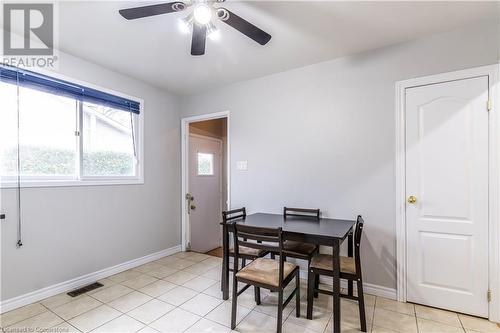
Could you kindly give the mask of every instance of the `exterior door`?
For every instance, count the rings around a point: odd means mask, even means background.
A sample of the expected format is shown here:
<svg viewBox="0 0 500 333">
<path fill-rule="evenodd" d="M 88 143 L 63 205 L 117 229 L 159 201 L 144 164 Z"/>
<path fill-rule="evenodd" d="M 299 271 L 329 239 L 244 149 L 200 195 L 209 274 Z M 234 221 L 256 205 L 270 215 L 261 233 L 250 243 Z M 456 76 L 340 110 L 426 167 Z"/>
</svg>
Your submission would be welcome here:
<svg viewBox="0 0 500 333">
<path fill-rule="evenodd" d="M 221 173 L 222 147 L 222 143 L 220 140 L 207 137 L 190 135 L 189 140 L 189 193 L 192 198 L 189 207 L 190 236 L 191 242 L 191 250 L 203 253 L 221 246 L 221 233 L 220 228 L 222 197 L 222 177 Z"/>
<path fill-rule="evenodd" d="M 484 317 L 488 316 L 488 115 L 487 107 L 488 93 L 488 77 L 482 76 L 406 89 L 406 186 L 407 204 L 406 208 L 407 226 L 407 301 Z"/>
</svg>

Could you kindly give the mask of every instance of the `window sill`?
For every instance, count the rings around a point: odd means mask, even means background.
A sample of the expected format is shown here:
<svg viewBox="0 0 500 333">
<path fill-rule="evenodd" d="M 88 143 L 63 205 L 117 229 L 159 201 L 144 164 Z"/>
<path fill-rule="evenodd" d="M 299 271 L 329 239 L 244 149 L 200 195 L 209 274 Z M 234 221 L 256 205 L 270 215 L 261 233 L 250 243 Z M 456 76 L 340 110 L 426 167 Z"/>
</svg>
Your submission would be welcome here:
<svg viewBox="0 0 500 333">
<path fill-rule="evenodd" d="M 112 179 L 100 180 L 96 179 L 88 180 L 38 180 L 22 181 L 20 188 L 39 188 L 62 187 L 68 187 L 91 186 L 108 186 L 131 185 L 144 185 L 144 179 L 140 178 L 129 178 L 127 179 Z M 18 188 L 17 182 L 5 181 L 0 184 L 0 189 Z"/>
</svg>

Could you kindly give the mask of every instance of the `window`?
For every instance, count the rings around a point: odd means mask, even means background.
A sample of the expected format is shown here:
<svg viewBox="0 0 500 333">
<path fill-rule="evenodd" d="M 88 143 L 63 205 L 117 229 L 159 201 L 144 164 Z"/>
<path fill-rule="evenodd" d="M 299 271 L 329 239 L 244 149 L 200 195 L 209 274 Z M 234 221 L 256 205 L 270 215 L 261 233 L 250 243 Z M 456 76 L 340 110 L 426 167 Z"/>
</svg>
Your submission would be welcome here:
<svg viewBox="0 0 500 333">
<path fill-rule="evenodd" d="M 17 185 L 18 170 L 22 186 L 35 186 L 75 184 L 113 184 L 142 182 L 142 167 L 140 158 L 141 146 L 141 124 L 140 103 L 120 97 L 38 74 L 0 66 L 0 176 L 2 187 Z M 70 93 L 64 89 L 73 89 Z"/>
<path fill-rule="evenodd" d="M 205 153 L 199 153 L 199 151 L 197 155 L 198 169 L 198 175 L 201 176 L 210 176 L 214 175 L 214 165 L 213 167 L 214 160 L 214 156 L 213 154 Z"/>
</svg>

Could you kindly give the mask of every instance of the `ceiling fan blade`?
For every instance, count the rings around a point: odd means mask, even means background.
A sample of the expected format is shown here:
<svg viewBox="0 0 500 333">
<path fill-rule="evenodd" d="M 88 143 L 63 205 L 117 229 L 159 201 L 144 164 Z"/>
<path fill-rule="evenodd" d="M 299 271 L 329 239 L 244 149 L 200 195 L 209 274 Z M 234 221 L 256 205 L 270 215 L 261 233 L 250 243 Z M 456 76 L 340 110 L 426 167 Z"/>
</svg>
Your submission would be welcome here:
<svg viewBox="0 0 500 333">
<path fill-rule="evenodd" d="M 193 26 L 192 44 L 191 47 L 191 55 L 196 56 L 205 54 L 206 36 L 206 27 L 207 26 L 194 23 Z"/>
<path fill-rule="evenodd" d="M 181 11 L 185 9 L 187 5 L 182 2 L 172 2 L 170 3 L 159 4 L 139 7 L 138 7 L 119 10 L 119 13 L 125 18 L 129 20 L 158 15 L 174 12 Z"/>
<path fill-rule="evenodd" d="M 227 24 L 255 41 L 260 44 L 263 45 L 267 44 L 271 38 L 271 35 L 262 30 L 239 16 L 233 13 L 225 8 L 219 8 L 217 13 L 220 19 Z"/>
</svg>

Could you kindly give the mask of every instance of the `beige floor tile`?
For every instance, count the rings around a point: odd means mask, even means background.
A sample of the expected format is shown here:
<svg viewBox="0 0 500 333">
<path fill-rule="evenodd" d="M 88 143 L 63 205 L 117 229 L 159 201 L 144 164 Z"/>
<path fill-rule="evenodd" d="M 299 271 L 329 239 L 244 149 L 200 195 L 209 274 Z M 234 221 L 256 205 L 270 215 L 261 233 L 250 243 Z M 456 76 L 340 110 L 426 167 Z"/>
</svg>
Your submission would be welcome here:
<svg viewBox="0 0 500 333">
<path fill-rule="evenodd" d="M 342 324 L 347 327 L 355 328 L 359 329 L 361 326 L 359 312 L 359 306 L 357 302 L 349 300 L 343 299 L 341 301 L 341 316 Z M 372 325 L 374 312 L 374 307 L 369 307 L 365 306 L 366 323 L 368 327 Z"/>
<path fill-rule="evenodd" d="M 146 274 L 147 274 L 156 278 L 161 279 L 162 279 L 179 271 L 179 270 L 173 268 L 162 266 L 160 264 L 160 267 L 147 272 Z"/>
<path fill-rule="evenodd" d="M 101 326 L 91 332 L 107 333 L 111 333 L 115 332 L 120 333 L 131 333 L 136 332 L 142 329 L 142 328 L 146 326 L 142 323 L 126 315 L 121 316 L 112 320 Z"/>
<path fill-rule="evenodd" d="M 71 325 L 67 322 L 63 322 L 63 323 L 57 325 L 50 328 L 49 332 L 58 333 L 81 333 L 78 329 Z"/>
<path fill-rule="evenodd" d="M 120 283 L 124 281 L 132 279 L 141 275 L 142 273 L 132 270 L 129 270 L 122 272 L 109 277 L 107 278 L 110 280 L 116 283 Z"/>
<path fill-rule="evenodd" d="M 265 297 L 261 297 L 261 304 L 257 305 L 249 300 L 255 301 L 250 295 L 248 297 L 251 299 L 244 302 L 239 303 L 240 297 L 238 297 L 238 304 L 246 307 L 250 304 L 254 305 L 251 308 L 256 311 L 273 317 L 277 317 L 277 313 L 278 309 L 277 305 L 278 303 L 278 293 L 271 293 Z M 283 310 L 283 318 L 286 318 L 294 310 L 295 306 L 295 300 L 292 300 Z M 252 294 L 253 296 L 253 290 L 251 290 Z M 245 291 L 249 293 L 249 290 Z"/>
<path fill-rule="evenodd" d="M 62 305 L 76 300 L 85 295 L 81 295 L 76 297 L 72 297 L 66 294 L 66 293 L 62 293 L 45 299 L 39 302 L 42 304 L 46 307 L 50 309 L 53 309 Z"/>
<path fill-rule="evenodd" d="M 204 318 L 202 318 L 197 322 L 185 331 L 183 332 L 188 333 L 205 333 L 203 332 L 210 333 L 227 333 L 231 332 L 231 329 L 225 326 L 221 325 L 217 323 Z"/>
<path fill-rule="evenodd" d="M 331 310 L 329 309 L 320 308 L 315 306 L 313 308 L 313 320 L 306 319 L 307 311 L 307 303 L 305 300 L 301 302 L 301 315 L 298 319 L 295 315 L 295 309 L 293 309 L 288 317 L 287 322 L 300 326 L 304 327 L 310 330 L 317 332 L 323 332 L 328 324 L 329 320 L 331 316 Z"/>
<path fill-rule="evenodd" d="M 227 327 L 230 327 L 231 321 L 231 301 L 225 301 L 220 305 L 209 313 L 205 318 L 218 323 Z M 245 317 L 249 314 L 251 310 L 245 307 L 237 306 L 237 313 L 236 320 L 237 324 Z"/>
<path fill-rule="evenodd" d="M 396 331 L 385 328 L 376 326 L 373 326 L 372 331 L 372 333 L 399 333 Z"/>
<path fill-rule="evenodd" d="M 154 329 L 149 326 L 145 326 L 144 328 L 138 331 L 138 333 L 159 333 L 158 331 Z"/>
<path fill-rule="evenodd" d="M 373 325 L 394 330 L 399 332 L 406 333 L 417 333 L 416 317 L 376 307 L 375 309 Z"/>
<path fill-rule="evenodd" d="M 149 326 L 163 333 L 169 333 L 182 332 L 187 329 L 202 318 L 192 313 L 179 308 L 176 308 L 152 323 Z"/>
<path fill-rule="evenodd" d="M 155 261 L 154 262 L 159 264 L 162 265 L 167 265 L 180 259 L 173 256 L 168 256 L 163 258 L 162 258 Z"/>
<path fill-rule="evenodd" d="M 139 289 L 143 288 L 143 287 L 152 283 L 156 281 L 158 281 L 158 279 L 151 276 L 145 274 L 141 274 L 141 275 L 136 277 L 132 279 L 121 282 L 121 284 L 127 287 L 138 290 Z"/>
<path fill-rule="evenodd" d="M 34 303 L 25 306 L 5 313 L 0 315 L 0 327 L 6 327 L 11 325 L 15 323 L 29 318 L 39 314 L 47 311 L 47 309 L 42 305 L 38 303 Z"/>
<path fill-rule="evenodd" d="M 153 297 L 157 297 L 171 290 L 176 287 L 177 287 L 177 285 L 167 281 L 161 280 L 157 281 L 147 285 L 139 290 L 141 292 L 148 295 Z"/>
<path fill-rule="evenodd" d="M 85 294 L 87 295 L 91 295 L 93 294 L 109 287 L 117 284 L 118 283 L 111 280 L 108 278 L 103 278 L 105 279 L 98 280 L 99 283 L 103 284 L 103 286 L 96 289 L 90 291 Z"/>
<path fill-rule="evenodd" d="M 500 327 L 498 324 L 491 322 L 486 319 L 465 315 L 458 314 L 459 318 L 464 328 L 469 329 L 476 331 L 489 333 L 500 332 Z"/>
<path fill-rule="evenodd" d="M 108 303 L 108 305 L 124 313 L 130 311 L 135 308 L 143 304 L 144 304 L 153 298 L 138 291 L 134 291 L 126 295 L 116 299 L 113 301 Z"/>
<path fill-rule="evenodd" d="M 200 262 L 213 257 L 214 256 L 212 256 L 205 254 L 193 252 L 189 252 L 190 254 L 185 259 L 197 262 Z"/>
<path fill-rule="evenodd" d="M 120 312 L 106 305 L 101 305 L 103 306 L 98 307 L 72 319 L 68 322 L 82 332 L 88 332 L 116 318 L 122 314 Z"/>
<path fill-rule="evenodd" d="M 376 307 L 379 308 L 409 315 L 414 315 L 415 313 L 414 305 L 410 303 L 397 302 L 397 301 L 380 297 L 379 296 L 376 300 Z"/>
<path fill-rule="evenodd" d="M 65 320 L 68 320 L 88 311 L 98 307 L 102 305 L 102 303 L 91 297 L 85 295 L 80 298 L 52 309 L 52 311 Z"/>
<path fill-rule="evenodd" d="M 163 280 L 179 285 L 181 285 L 197 277 L 197 275 L 183 271 L 180 271 L 175 273 L 164 278 L 163 279 Z"/>
<path fill-rule="evenodd" d="M 462 324 L 461 324 L 457 314 L 453 312 L 443 310 L 429 307 L 419 305 L 415 305 L 416 317 L 439 322 L 449 325 L 458 327 L 462 327 Z"/>
<path fill-rule="evenodd" d="M 344 333 L 360 333 L 361 331 L 359 325 L 355 327 L 353 327 L 343 321 L 341 323 L 341 332 Z M 326 328 L 325 333 L 329 333 L 333 332 L 333 323 L 334 325 L 333 319 L 333 315 Z M 371 332 L 371 325 L 367 325 L 367 333 Z"/>
<path fill-rule="evenodd" d="M 197 275 L 202 275 L 202 274 L 207 272 L 207 267 L 201 262 L 202 263 L 197 263 L 189 267 L 184 269 L 184 271 Z M 221 275 L 221 272 L 219 272 L 219 275 Z"/>
<path fill-rule="evenodd" d="M 183 309 L 203 317 L 223 302 L 223 301 L 205 294 L 200 293 L 196 296 L 183 304 L 180 307 Z"/>
<path fill-rule="evenodd" d="M 170 256 L 171 257 L 180 259 L 184 259 L 190 256 L 191 255 L 190 252 L 179 252 L 177 253 L 176 253 Z"/>
<path fill-rule="evenodd" d="M 172 263 L 165 264 L 166 267 L 168 267 L 181 270 L 191 266 L 195 265 L 196 263 L 192 261 L 184 259 L 179 259 L 175 261 L 170 262 Z"/>
<path fill-rule="evenodd" d="M 203 291 L 203 293 L 219 299 L 222 299 L 222 292 L 220 286 L 220 282 L 216 283 L 215 283 L 211 286 Z"/>
<path fill-rule="evenodd" d="M 425 319 L 418 318 L 417 320 L 418 330 L 419 333 L 464 333 L 464 329 L 461 327 L 452 326 L 448 325 L 438 322 Z"/>
<path fill-rule="evenodd" d="M 197 276 L 197 277 L 190 280 L 184 283 L 183 286 L 192 289 L 196 291 L 201 292 L 206 289 L 215 284 L 220 285 L 217 281 L 207 278 L 201 276 Z"/>
<path fill-rule="evenodd" d="M 92 298 L 93 297 L 100 301 L 104 303 L 107 303 L 112 301 L 118 298 L 130 293 L 135 290 L 119 284 L 117 284 L 92 294 Z"/>
<path fill-rule="evenodd" d="M 206 270 L 206 265 L 205 267 L 205 271 L 200 275 L 220 282 L 222 273 L 222 268 L 221 266 L 217 266 L 208 270 Z"/>
<path fill-rule="evenodd" d="M 237 300 L 239 305 L 246 307 L 250 309 L 254 309 L 257 305 L 255 301 L 255 295 L 254 286 L 248 288 L 245 292 L 240 295 Z M 271 294 L 270 291 L 261 288 L 260 292 L 261 296 L 261 305 L 263 300 Z M 264 306 L 268 307 L 272 305 L 272 301 L 273 300 L 269 299 L 264 302 Z M 215 285 L 220 289 L 220 282 Z M 222 293 L 220 293 L 220 299 L 222 299 Z M 232 294 L 230 294 L 230 301 L 232 298 Z M 268 313 L 264 311 L 260 312 Z M 277 297 L 276 300 L 277 303 Z"/>
<path fill-rule="evenodd" d="M 209 258 L 203 261 L 203 264 L 208 268 L 214 268 L 214 267 L 222 265 L 222 258 L 212 257 Z"/>
<path fill-rule="evenodd" d="M 157 299 L 154 299 L 134 309 L 127 313 L 130 316 L 146 324 L 149 324 L 167 313 L 173 310 L 175 307 L 170 304 L 164 302 Z"/>
<path fill-rule="evenodd" d="M 255 332 L 264 333 L 272 333 L 276 332 L 277 328 L 277 318 L 258 312 L 252 311 L 239 323 L 235 329 L 235 331 L 242 333 L 257 333 Z"/>
<path fill-rule="evenodd" d="M 163 267 L 162 265 L 154 262 L 151 262 L 146 264 L 133 268 L 133 270 L 145 274 L 150 271 L 156 269 Z"/>
<path fill-rule="evenodd" d="M 198 293 L 192 289 L 186 288 L 182 286 L 178 286 L 157 298 L 175 306 L 179 306 L 189 300 L 198 295 Z"/>
<path fill-rule="evenodd" d="M 10 326 L 5 329 L 6 332 L 32 332 L 35 330 L 48 329 L 59 324 L 63 322 L 61 318 L 55 314 L 49 311 L 47 311 L 24 320 L 16 323 Z"/>
</svg>

